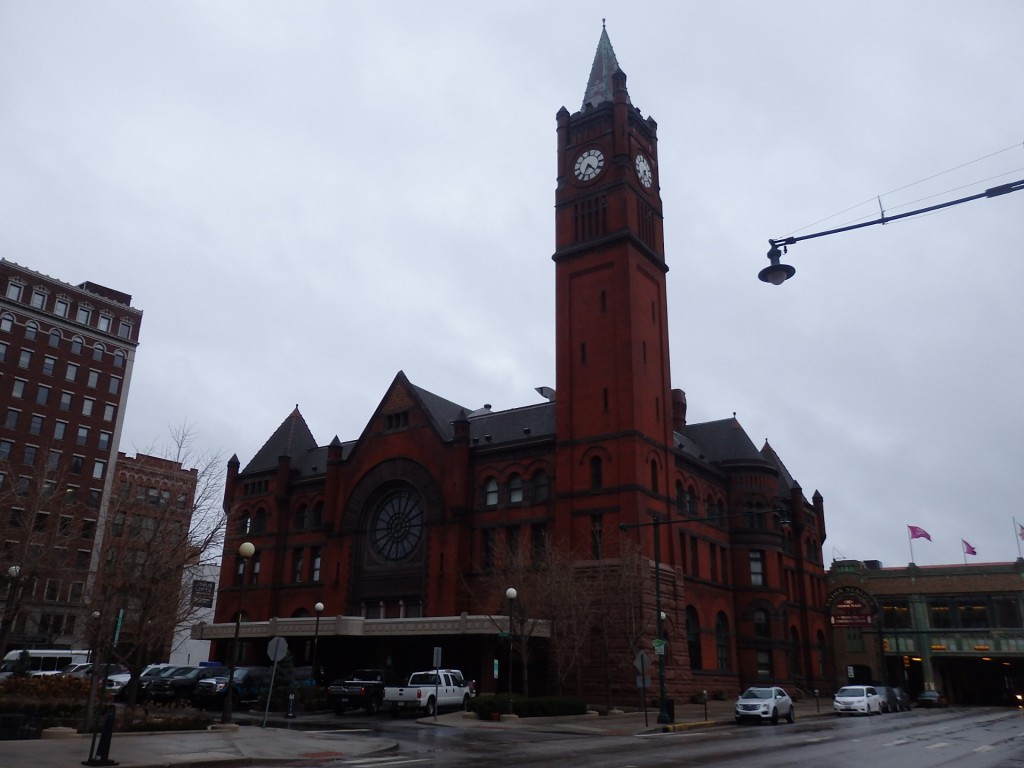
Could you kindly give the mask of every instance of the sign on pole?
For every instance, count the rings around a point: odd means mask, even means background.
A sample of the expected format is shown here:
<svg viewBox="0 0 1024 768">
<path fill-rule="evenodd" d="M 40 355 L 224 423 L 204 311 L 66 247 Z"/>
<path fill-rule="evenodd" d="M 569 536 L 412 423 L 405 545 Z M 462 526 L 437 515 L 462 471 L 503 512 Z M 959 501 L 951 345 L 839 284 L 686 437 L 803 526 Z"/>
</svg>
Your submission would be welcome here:
<svg viewBox="0 0 1024 768">
<path fill-rule="evenodd" d="M 657 638 L 652 641 L 653 650 L 656 656 L 663 656 L 665 653 L 665 647 L 667 643 L 664 639 Z"/>
<path fill-rule="evenodd" d="M 442 652 L 441 647 L 433 647 L 433 665 L 435 669 L 441 668 Z"/>
<path fill-rule="evenodd" d="M 288 649 L 286 640 L 282 637 L 278 636 L 271 639 L 268 644 L 267 651 L 268 657 L 275 662 L 282 660 L 287 655 Z"/>
</svg>

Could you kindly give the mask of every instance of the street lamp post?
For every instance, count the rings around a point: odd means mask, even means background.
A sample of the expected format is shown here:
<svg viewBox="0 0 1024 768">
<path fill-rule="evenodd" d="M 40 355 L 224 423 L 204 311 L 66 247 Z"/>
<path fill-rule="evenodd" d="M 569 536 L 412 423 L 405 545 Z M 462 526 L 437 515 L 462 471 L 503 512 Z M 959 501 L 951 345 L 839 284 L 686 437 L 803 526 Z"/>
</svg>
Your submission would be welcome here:
<svg viewBox="0 0 1024 768">
<path fill-rule="evenodd" d="M 318 644 L 319 624 L 321 615 L 325 608 L 323 602 L 317 602 L 314 606 L 316 617 L 312 659 L 312 674 L 314 686 L 319 685 L 318 664 Z"/>
<path fill-rule="evenodd" d="M 222 724 L 232 724 L 233 706 L 233 692 L 234 674 L 237 661 L 239 641 L 240 627 L 246 581 L 246 568 L 247 560 L 255 554 L 255 548 L 252 543 L 245 541 L 238 547 L 238 554 L 241 559 L 241 580 L 238 604 L 235 623 L 233 641 L 229 655 L 229 672 L 223 704 Z"/>
<path fill-rule="evenodd" d="M 514 713 L 512 698 L 512 650 L 514 639 L 512 611 L 513 613 L 513 602 L 517 596 L 517 590 L 510 586 L 505 593 L 508 603 L 509 631 L 508 670 L 508 701 L 507 714 L 511 717 Z"/>
</svg>

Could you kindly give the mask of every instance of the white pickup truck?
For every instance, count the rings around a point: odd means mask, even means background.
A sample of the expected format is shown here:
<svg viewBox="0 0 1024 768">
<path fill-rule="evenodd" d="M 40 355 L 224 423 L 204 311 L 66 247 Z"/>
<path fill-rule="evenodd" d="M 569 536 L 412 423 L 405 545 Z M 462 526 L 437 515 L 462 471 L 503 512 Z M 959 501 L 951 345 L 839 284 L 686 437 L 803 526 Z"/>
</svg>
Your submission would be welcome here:
<svg viewBox="0 0 1024 768">
<path fill-rule="evenodd" d="M 387 686 L 384 690 L 383 707 L 388 709 L 394 717 L 402 711 L 414 711 L 429 716 L 436 714 L 438 708 L 466 708 L 470 698 L 475 694 L 471 685 L 464 677 L 460 671 L 451 669 L 441 669 L 413 673 L 406 684 L 401 686 Z"/>
</svg>

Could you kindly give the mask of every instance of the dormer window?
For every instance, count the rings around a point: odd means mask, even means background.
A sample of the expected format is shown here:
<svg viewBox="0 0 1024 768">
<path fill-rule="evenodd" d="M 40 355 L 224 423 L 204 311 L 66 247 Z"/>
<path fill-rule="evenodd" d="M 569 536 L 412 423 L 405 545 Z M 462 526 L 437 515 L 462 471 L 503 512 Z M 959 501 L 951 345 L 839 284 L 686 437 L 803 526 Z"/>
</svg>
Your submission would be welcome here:
<svg viewBox="0 0 1024 768">
<path fill-rule="evenodd" d="M 23 290 L 23 285 L 13 280 L 8 283 L 6 294 L 6 298 L 13 301 L 20 301 Z"/>
<path fill-rule="evenodd" d="M 91 317 L 91 308 L 86 305 L 80 305 L 77 309 L 75 319 L 78 323 L 85 325 L 89 324 Z"/>
</svg>

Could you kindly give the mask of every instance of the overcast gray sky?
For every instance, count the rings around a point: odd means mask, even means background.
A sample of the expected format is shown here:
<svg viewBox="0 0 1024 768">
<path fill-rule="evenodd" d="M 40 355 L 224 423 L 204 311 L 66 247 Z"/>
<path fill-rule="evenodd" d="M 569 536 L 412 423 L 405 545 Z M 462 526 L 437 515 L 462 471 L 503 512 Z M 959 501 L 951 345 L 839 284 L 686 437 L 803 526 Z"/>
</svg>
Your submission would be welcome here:
<svg viewBox="0 0 1024 768">
<path fill-rule="evenodd" d="M 767 437 L 807 493 L 822 492 L 827 516 L 826 562 L 844 556 L 898 565 L 910 560 L 906 525 L 921 525 L 934 541 L 913 541 L 917 564 L 963 563 L 961 538 L 977 547 L 976 563 L 1017 558 L 1012 518 L 1020 520 L 1024 308 L 1017 294 L 1024 283 L 1024 192 L 973 202 L 924 217 L 799 243 L 786 256 L 798 274 L 781 288 L 758 282 L 769 238 L 822 230 L 951 199 L 1024 177 L 1024 3 L 1014 0 L 623 2 L 321 2 L 0 0 L 0 252 L 5 258 L 72 283 L 91 280 L 128 293 L 145 313 L 121 449 L 133 454 L 166 440 L 168 425 L 190 421 L 205 445 L 247 462 L 297 403 L 318 442 L 356 438 L 399 369 L 418 385 L 469 407 L 508 408 L 538 402 L 537 385 L 554 386 L 554 249 L 555 113 L 579 108 L 604 18 L 634 104 L 657 121 L 669 284 L 673 385 L 687 391 L 690 422 L 736 416 L 759 447 Z"/>
</svg>

